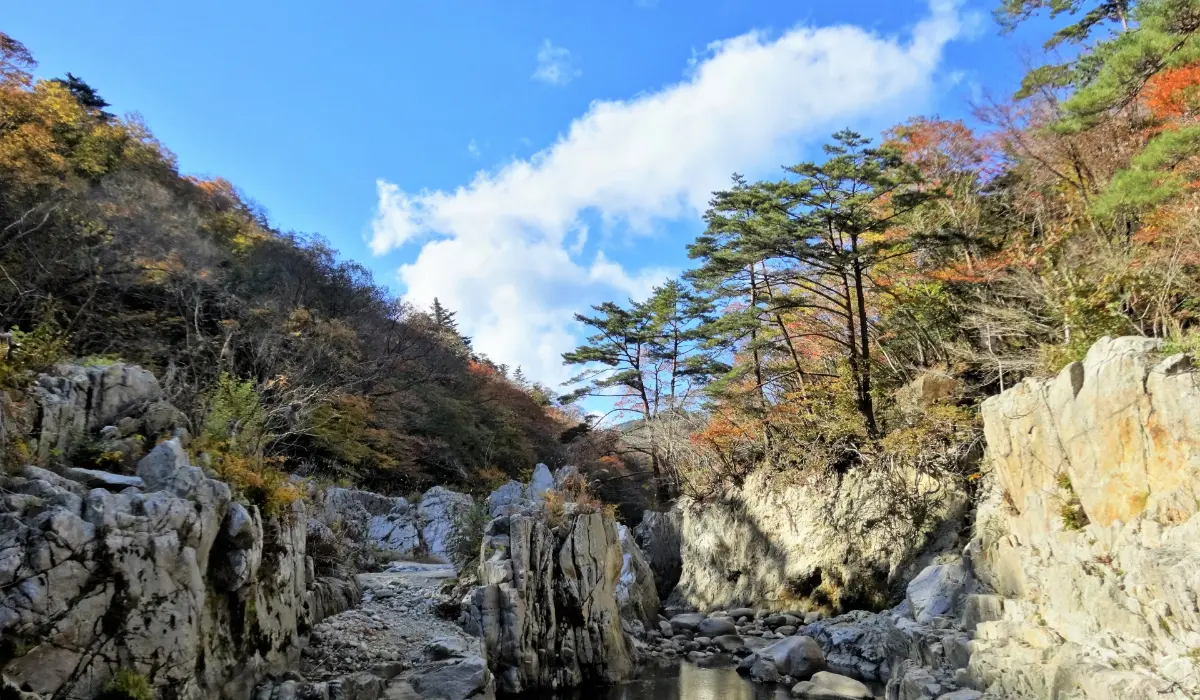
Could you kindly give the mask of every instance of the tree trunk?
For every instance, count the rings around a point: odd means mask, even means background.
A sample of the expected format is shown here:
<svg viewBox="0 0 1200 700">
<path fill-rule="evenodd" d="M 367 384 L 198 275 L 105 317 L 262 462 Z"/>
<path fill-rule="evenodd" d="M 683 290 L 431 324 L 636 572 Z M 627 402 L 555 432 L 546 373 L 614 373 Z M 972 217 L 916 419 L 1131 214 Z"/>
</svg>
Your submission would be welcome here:
<svg viewBox="0 0 1200 700">
<path fill-rule="evenodd" d="M 869 436 L 874 437 L 878 435 L 878 431 L 874 414 L 871 393 L 870 342 L 861 260 L 858 257 L 857 236 L 851 236 L 851 247 L 854 254 L 853 267 L 856 300 L 858 308 L 859 334 L 861 346 L 860 357 L 861 361 L 859 386 L 861 394 L 860 399 L 860 410 L 864 418 Z"/>
</svg>

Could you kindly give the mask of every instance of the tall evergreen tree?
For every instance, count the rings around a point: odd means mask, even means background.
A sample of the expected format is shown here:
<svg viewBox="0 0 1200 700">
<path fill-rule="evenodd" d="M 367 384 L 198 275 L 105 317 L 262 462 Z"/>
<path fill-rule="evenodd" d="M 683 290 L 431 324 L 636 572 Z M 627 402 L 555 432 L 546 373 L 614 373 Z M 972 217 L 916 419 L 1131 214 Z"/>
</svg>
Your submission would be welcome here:
<svg viewBox="0 0 1200 700">
<path fill-rule="evenodd" d="M 51 81 L 60 85 L 67 89 L 81 105 L 98 116 L 103 121 L 110 121 L 115 118 L 114 115 L 104 110 L 111 105 L 99 95 L 94 88 L 82 79 L 68 72 L 65 79 L 58 78 Z"/>
<path fill-rule="evenodd" d="M 631 412 L 648 422 L 665 412 L 686 408 L 712 373 L 713 362 L 703 353 L 698 353 L 702 341 L 697 320 L 707 307 L 678 281 L 671 281 L 655 289 L 649 299 L 643 302 L 631 302 L 627 308 L 609 301 L 593 307 L 596 315 L 576 314 L 576 320 L 595 331 L 584 344 L 562 356 L 567 365 L 585 365 L 586 369 L 568 382 L 583 385 L 567 396 L 566 400 L 576 400 L 585 396 L 612 398 L 617 402 L 615 411 Z M 671 496 L 669 481 L 664 475 L 661 456 L 651 430 L 648 444 L 643 448 L 650 460 L 659 502 L 664 504 Z"/>
<path fill-rule="evenodd" d="M 759 341 L 756 336 L 777 325 L 783 344 L 792 351 L 798 377 L 805 375 L 794 346 L 800 337 L 824 340 L 840 348 L 855 388 L 856 403 L 869 435 L 878 433 L 872 394 L 872 271 L 889 260 L 913 252 L 915 239 L 890 236 L 888 231 L 897 218 L 933 196 L 922 185 L 920 174 L 890 148 L 870 148 L 870 140 L 846 129 L 834 135 L 834 143 L 825 146 L 826 161 L 804 163 L 787 169 L 793 178 L 749 185 L 736 178 L 734 189 L 716 193 L 707 216 L 708 229 L 690 248 L 690 255 L 703 261 L 696 277 L 722 293 L 749 294 L 746 311 L 724 330 L 735 334 L 749 329 L 752 350 Z M 784 314 L 800 316 L 802 333 L 790 332 Z M 759 374 L 759 392 L 768 378 Z"/>
</svg>

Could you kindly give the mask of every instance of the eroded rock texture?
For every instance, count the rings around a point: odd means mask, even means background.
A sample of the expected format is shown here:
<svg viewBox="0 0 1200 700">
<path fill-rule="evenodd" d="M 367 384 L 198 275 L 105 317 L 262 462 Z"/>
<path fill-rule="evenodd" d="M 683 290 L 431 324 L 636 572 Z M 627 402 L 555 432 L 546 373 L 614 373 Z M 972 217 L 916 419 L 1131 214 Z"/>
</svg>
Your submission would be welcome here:
<svg viewBox="0 0 1200 700">
<path fill-rule="evenodd" d="M 22 688 L 33 697 L 88 700 L 97 696 L 119 668 L 141 674 L 161 693 L 177 700 L 246 697 L 263 674 L 284 669 L 296 662 L 309 627 L 317 620 L 357 604 L 361 591 L 353 578 L 318 577 L 306 550 L 307 517 L 302 502 L 276 517 L 264 517 L 256 507 L 237 502 L 227 485 L 189 463 L 176 423 L 182 420 L 148 371 L 116 363 L 105 367 L 59 367 L 60 375 L 41 377 L 34 393 L 40 418 L 33 431 L 39 449 L 59 463 L 70 459 L 73 449 L 87 439 L 131 446 L 126 458 L 174 430 L 178 437 L 164 441 L 120 474 L 59 464 L 53 469 L 9 466 L 0 480 L 0 674 L 9 688 Z"/>
<path fill-rule="evenodd" d="M 589 681 L 610 682 L 625 678 L 633 669 L 632 649 L 622 629 L 617 590 L 624 557 L 615 522 L 601 513 L 567 515 L 562 523 L 552 527 L 540 514 L 501 515 L 489 524 L 482 547 L 480 586 L 471 591 L 464 601 L 468 631 L 481 636 L 489 667 L 496 676 L 499 691 L 514 693 L 537 688 L 577 686 Z"/>
<path fill-rule="evenodd" d="M 720 500 L 701 503 L 685 498 L 677 505 L 681 546 L 681 577 L 668 602 L 673 605 L 709 610 L 749 603 L 784 608 L 792 605 L 803 607 L 807 601 L 843 609 L 875 606 L 887 599 L 890 590 L 915 573 L 911 567 L 923 548 L 936 549 L 940 541 L 951 540 L 962 524 L 968 506 L 967 495 L 954 483 L 935 483 L 927 476 L 851 470 L 840 477 L 778 483 L 775 475 L 757 471 L 742 487 L 729 489 Z M 922 509 L 896 509 L 896 494 L 924 494 Z"/>
</svg>

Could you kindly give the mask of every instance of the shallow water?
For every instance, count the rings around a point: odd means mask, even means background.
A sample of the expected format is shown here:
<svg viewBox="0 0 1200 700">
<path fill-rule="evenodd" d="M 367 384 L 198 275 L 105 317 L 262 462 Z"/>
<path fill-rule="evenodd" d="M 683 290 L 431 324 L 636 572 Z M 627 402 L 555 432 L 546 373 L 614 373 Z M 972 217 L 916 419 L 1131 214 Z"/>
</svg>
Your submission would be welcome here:
<svg viewBox="0 0 1200 700">
<path fill-rule="evenodd" d="M 680 700 L 783 700 L 791 697 L 784 686 L 769 686 L 753 683 L 738 674 L 732 665 L 718 668 L 701 668 L 686 662 L 643 667 L 635 678 L 610 687 L 600 688 L 581 688 L 559 693 L 534 693 L 521 696 L 522 700 Z"/>
</svg>

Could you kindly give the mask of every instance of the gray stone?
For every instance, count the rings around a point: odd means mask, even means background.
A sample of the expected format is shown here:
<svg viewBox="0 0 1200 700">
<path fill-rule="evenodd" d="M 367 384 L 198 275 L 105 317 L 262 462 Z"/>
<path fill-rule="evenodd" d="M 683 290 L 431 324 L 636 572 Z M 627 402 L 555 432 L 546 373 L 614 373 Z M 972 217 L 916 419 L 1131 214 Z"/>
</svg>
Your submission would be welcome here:
<svg viewBox="0 0 1200 700">
<path fill-rule="evenodd" d="M 833 692 L 839 697 L 869 700 L 875 696 L 868 687 L 861 682 L 845 676 L 825 671 L 821 671 L 814 674 L 810 680 L 814 684 L 819 687 Z"/>
<path fill-rule="evenodd" d="M 967 584 L 968 574 L 961 562 L 929 566 L 908 584 L 906 597 L 912 615 L 918 622 L 925 623 L 931 622 L 935 617 L 952 614 Z"/>
<path fill-rule="evenodd" d="M 781 673 L 800 680 L 807 680 L 816 672 L 824 669 L 826 665 L 823 653 L 819 645 L 811 638 L 804 636 L 792 636 L 777 641 L 758 652 L 760 657 L 772 660 Z"/>
<path fill-rule="evenodd" d="M 544 499 L 546 491 L 554 488 L 556 484 L 554 476 L 545 464 L 538 463 L 533 471 L 527 493 L 527 497 L 531 499 Z"/>
<path fill-rule="evenodd" d="M 170 439 L 159 444 L 137 463 L 137 472 L 147 491 L 172 490 L 179 486 L 185 486 L 193 481 L 193 477 L 188 471 L 190 467 L 186 453 L 177 439 Z"/>
<path fill-rule="evenodd" d="M 31 392 L 39 407 L 40 425 L 37 448 L 40 461 L 47 462 L 54 455 L 69 455 L 85 436 L 106 426 L 113 425 L 131 414 L 144 412 L 146 408 L 162 399 L 162 389 L 153 374 L 143 368 L 122 363 L 114 363 L 104 366 L 58 365 L 52 374 L 40 375 Z"/>
<path fill-rule="evenodd" d="M 708 619 L 703 613 L 681 613 L 670 618 L 670 624 L 674 630 L 679 631 L 696 632 L 699 627 L 704 621 Z"/>
<path fill-rule="evenodd" d="M 90 488 L 104 488 L 117 491 L 132 487 L 144 490 L 145 486 L 142 477 L 122 475 L 99 470 L 67 467 L 64 471 L 64 475 Z"/>
<path fill-rule="evenodd" d="M 409 680 L 412 686 L 422 697 L 432 700 L 466 700 L 470 698 L 490 697 L 494 694 L 492 678 L 486 663 L 482 658 L 473 655 L 464 659 L 441 662 L 415 671 Z"/>
<path fill-rule="evenodd" d="M 758 682 L 769 683 L 775 683 L 781 681 L 781 675 L 779 670 L 775 663 L 769 658 L 761 656 L 757 656 L 751 666 L 749 673 L 752 679 Z"/>
<path fill-rule="evenodd" d="M 736 625 L 727 618 L 709 617 L 699 622 L 696 627 L 696 631 L 701 634 L 710 637 L 714 637 L 724 635 L 732 635 L 737 633 Z"/>
<path fill-rule="evenodd" d="M 431 660 L 441 660 L 465 656 L 468 651 L 466 643 L 461 638 L 451 637 L 439 637 L 426 644 L 423 650 L 426 657 Z"/>
<path fill-rule="evenodd" d="M 464 601 L 468 632 L 480 637 L 499 689 L 506 693 L 518 693 L 537 688 L 578 686 L 585 681 L 614 682 L 626 678 L 633 670 L 632 652 L 624 634 L 616 593 L 623 555 L 614 520 L 600 513 L 570 515 L 561 527 L 548 528 L 543 516 L 511 515 L 490 523 L 482 547 L 483 560 L 479 573 L 480 586 L 473 588 Z"/>
<path fill-rule="evenodd" d="M 745 642 L 743 638 L 737 635 L 729 634 L 731 635 L 721 635 L 712 639 L 711 643 L 725 652 L 732 653 L 745 646 Z"/>
<path fill-rule="evenodd" d="M 456 492 L 440 486 L 435 486 L 424 493 L 418 506 L 418 518 L 422 543 L 428 553 L 444 557 L 447 553 L 450 540 L 454 533 L 457 519 L 473 506 L 473 499 L 468 495 Z"/>
<path fill-rule="evenodd" d="M 493 518 L 520 513 L 527 504 L 525 496 L 525 487 L 519 481 L 511 480 L 505 484 L 499 487 L 490 494 L 487 500 L 489 512 Z"/>
</svg>

